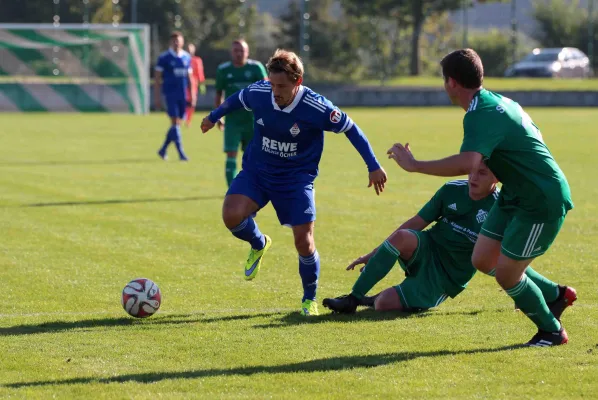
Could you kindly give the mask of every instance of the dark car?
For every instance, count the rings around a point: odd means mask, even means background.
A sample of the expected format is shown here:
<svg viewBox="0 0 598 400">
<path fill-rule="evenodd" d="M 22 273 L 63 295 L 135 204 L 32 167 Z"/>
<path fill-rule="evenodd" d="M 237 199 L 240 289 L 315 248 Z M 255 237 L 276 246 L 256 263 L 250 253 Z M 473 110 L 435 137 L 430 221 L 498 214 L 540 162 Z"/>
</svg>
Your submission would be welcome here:
<svg viewBox="0 0 598 400">
<path fill-rule="evenodd" d="M 592 69 L 590 65 L 589 59 L 583 52 L 576 48 L 567 47 L 561 48 L 537 48 L 520 61 L 508 68 L 505 73 L 505 77 L 531 77 L 586 78 L 592 76 Z"/>
</svg>

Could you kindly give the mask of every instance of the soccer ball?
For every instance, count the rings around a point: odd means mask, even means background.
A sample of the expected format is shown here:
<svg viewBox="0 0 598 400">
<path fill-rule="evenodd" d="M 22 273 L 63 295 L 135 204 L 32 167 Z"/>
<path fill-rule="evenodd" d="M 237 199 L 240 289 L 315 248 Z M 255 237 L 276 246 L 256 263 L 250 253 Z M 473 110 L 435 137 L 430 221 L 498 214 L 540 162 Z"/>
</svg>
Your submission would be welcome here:
<svg viewBox="0 0 598 400">
<path fill-rule="evenodd" d="M 122 292 L 121 302 L 124 309 L 130 316 L 137 318 L 145 318 L 150 316 L 157 312 L 161 304 L 161 293 L 159 288 L 154 282 L 149 279 L 143 278 L 139 278 L 131 281 L 125 286 Z"/>
</svg>

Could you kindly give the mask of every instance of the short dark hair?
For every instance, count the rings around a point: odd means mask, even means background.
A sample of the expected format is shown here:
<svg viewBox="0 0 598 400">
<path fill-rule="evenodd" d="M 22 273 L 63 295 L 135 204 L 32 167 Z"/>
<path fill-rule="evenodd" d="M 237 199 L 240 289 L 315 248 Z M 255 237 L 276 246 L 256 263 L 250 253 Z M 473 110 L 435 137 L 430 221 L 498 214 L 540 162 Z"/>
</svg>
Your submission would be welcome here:
<svg viewBox="0 0 598 400">
<path fill-rule="evenodd" d="M 445 56 L 440 63 L 445 81 L 452 77 L 458 83 L 465 88 L 472 89 L 476 89 L 482 86 L 484 75 L 484 68 L 480 57 L 473 49 L 467 48 L 454 51 Z"/>
<path fill-rule="evenodd" d="M 297 54 L 293 52 L 281 49 L 277 49 L 273 55 L 269 60 L 266 66 L 268 73 L 285 73 L 292 82 L 296 82 L 303 77 L 304 71 L 303 63 Z"/>
<path fill-rule="evenodd" d="M 172 39 L 179 37 L 183 37 L 183 34 L 179 31 L 173 31 L 170 36 L 171 40 Z"/>
</svg>

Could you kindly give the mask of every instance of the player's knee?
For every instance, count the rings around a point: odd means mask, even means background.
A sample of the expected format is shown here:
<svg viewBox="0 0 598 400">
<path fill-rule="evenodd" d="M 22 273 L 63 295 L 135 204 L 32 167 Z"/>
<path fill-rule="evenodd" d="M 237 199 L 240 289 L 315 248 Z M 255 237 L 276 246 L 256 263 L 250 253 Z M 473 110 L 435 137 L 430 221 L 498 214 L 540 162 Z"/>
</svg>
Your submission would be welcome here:
<svg viewBox="0 0 598 400">
<path fill-rule="evenodd" d="M 297 251 L 300 255 L 307 256 L 312 255 L 315 251 L 315 242 L 313 236 L 309 233 L 304 234 L 295 236 L 295 246 Z"/>
<path fill-rule="evenodd" d="M 376 299 L 374 305 L 376 311 L 393 311 L 391 310 L 400 311 L 404 309 L 402 305 L 398 294 L 394 288 L 389 288 L 380 293 Z"/>
<path fill-rule="evenodd" d="M 486 274 L 492 270 L 495 266 L 494 261 L 480 252 L 473 252 L 471 260 L 474 267 L 479 271 Z"/>
<path fill-rule="evenodd" d="M 247 217 L 245 209 L 242 206 L 225 202 L 222 212 L 222 218 L 225 225 L 228 229 L 232 229 L 236 227 Z"/>
<path fill-rule="evenodd" d="M 523 272 L 517 270 L 512 268 L 505 267 L 498 265 L 495 271 L 495 278 L 498 284 L 505 290 L 510 289 L 517 285 L 522 278 Z"/>
<path fill-rule="evenodd" d="M 395 232 L 389 237 L 388 242 L 400 251 L 408 238 L 409 232 L 401 229 Z"/>
</svg>

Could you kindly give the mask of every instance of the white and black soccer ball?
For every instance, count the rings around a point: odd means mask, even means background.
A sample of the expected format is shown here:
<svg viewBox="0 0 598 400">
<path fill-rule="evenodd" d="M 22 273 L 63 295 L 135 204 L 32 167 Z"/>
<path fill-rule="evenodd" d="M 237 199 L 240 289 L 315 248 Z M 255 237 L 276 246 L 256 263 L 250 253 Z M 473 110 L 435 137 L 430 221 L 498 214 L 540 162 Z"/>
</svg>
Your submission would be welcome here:
<svg viewBox="0 0 598 400">
<path fill-rule="evenodd" d="M 150 316 L 157 312 L 161 304 L 161 293 L 159 288 L 152 280 L 144 278 L 139 278 L 131 281 L 124 287 L 121 298 L 122 306 L 127 313 L 133 317 L 138 318 L 145 318 Z"/>
</svg>

